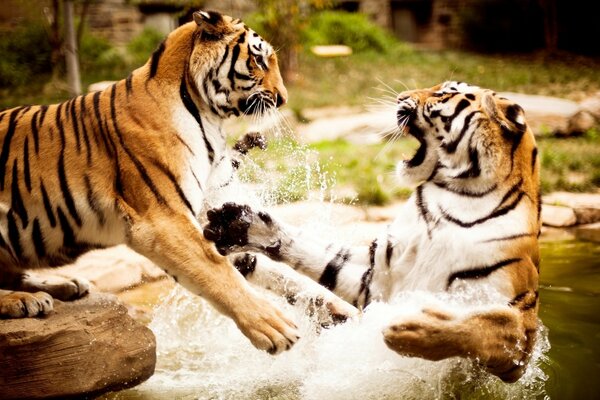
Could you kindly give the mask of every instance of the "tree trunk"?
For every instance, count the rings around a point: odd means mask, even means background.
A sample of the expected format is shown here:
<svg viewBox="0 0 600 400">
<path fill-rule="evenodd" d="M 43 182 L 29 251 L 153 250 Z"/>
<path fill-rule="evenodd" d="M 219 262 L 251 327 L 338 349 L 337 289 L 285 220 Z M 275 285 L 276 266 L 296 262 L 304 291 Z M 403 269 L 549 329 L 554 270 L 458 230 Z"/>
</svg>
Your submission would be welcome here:
<svg viewBox="0 0 600 400">
<path fill-rule="evenodd" d="M 551 54 L 556 52 L 558 48 L 558 27 L 557 4 L 556 0 L 540 0 L 540 4 L 542 8 L 544 16 L 544 26 L 545 48 L 547 52 Z"/>
<path fill-rule="evenodd" d="M 76 96 L 81 94 L 81 85 L 80 78 L 78 54 L 73 15 L 74 11 L 73 0 L 64 0 L 64 15 L 65 37 L 65 54 L 67 74 L 67 81 L 71 95 Z"/>
</svg>

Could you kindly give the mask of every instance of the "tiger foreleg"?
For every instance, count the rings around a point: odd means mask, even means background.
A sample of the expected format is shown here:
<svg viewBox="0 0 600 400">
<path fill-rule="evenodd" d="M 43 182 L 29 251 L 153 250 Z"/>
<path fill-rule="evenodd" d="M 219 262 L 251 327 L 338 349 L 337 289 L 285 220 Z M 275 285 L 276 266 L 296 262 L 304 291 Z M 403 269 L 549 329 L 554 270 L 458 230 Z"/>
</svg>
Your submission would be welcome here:
<svg viewBox="0 0 600 400">
<path fill-rule="evenodd" d="M 456 356 L 475 360 L 490 372 L 507 382 L 514 382 L 522 376 L 526 368 L 535 338 L 536 322 L 528 324 L 519 310 L 508 307 L 502 307 L 493 310 L 472 314 L 465 317 L 460 317 L 444 311 L 425 309 L 419 316 L 394 322 L 383 331 L 384 340 L 388 347 L 402 355 L 436 361 Z"/>
<path fill-rule="evenodd" d="M 232 318 L 245 336 L 258 348 L 274 354 L 290 348 L 299 338 L 295 324 L 269 302 L 258 296 L 226 258 L 221 256 L 215 251 L 212 243 L 205 240 L 195 219 L 191 216 L 156 211 L 153 216 L 146 216 L 138 221 L 134 212 L 130 212 L 132 224 L 130 231 L 130 247 L 151 260 L 172 276 L 179 283 L 193 293 L 201 296 L 210 302 L 222 313 Z"/>
<path fill-rule="evenodd" d="M 266 289 L 284 298 L 292 305 L 301 305 L 305 307 L 308 314 L 314 317 L 321 325 L 342 322 L 359 314 L 358 309 L 307 277 L 300 274 L 288 267 L 275 262 L 260 254 L 242 253 L 229 256 L 233 264 L 248 281 L 255 285 Z"/>
<path fill-rule="evenodd" d="M 369 248 L 363 247 L 348 248 L 309 236 L 300 230 L 280 223 L 264 212 L 255 212 L 250 206 L 226 203 L 220 208 L 209 210 L 207 214 L 210 223 L 204 228 L 204 234 L 207 239 L 214 241 L 220 253 L 224 255 L 244 251 L 262 253 L 272 260 L 282 262 L 290 266 L 297 272 L 310 278 L 351 304 L 363 307 L 373 298 L 379 296 L 379 289 L 371 285 L 376 272 L 375 257 L 371 257 Z"/>
</svg>

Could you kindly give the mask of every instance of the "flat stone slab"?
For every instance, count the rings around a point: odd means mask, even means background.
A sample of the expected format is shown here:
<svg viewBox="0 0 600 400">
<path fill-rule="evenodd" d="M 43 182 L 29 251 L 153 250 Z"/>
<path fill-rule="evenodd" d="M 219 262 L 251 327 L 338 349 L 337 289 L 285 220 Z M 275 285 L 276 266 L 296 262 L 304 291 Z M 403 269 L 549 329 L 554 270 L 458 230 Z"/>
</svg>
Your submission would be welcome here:
<svg viewBox="0 0 600 400">
<path fill-rule="evenodd" d="M 80 397 L 91 397 L 110 391 L 119 390 L 137 385 L 153 374 L 156 361 L 156 345 L 153 333 L 128 315 L 125 306 L 113 295 L 93 293 L 75 302 L 62 302 L 55 300 L 55 311 L 44 318 L 32 318 L 0 320 L 0 399 L 34 399 Z"/>
</svg>

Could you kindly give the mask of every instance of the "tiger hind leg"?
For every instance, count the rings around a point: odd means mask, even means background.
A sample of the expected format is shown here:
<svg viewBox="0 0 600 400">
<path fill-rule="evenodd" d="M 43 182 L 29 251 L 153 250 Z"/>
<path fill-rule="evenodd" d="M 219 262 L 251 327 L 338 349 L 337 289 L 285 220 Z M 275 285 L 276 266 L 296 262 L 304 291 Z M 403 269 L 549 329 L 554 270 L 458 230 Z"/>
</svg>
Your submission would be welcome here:
<svg viewBox="0 0 600 400">
<path fill-rule="evenodd" d="M 404 356 L 418 357 L 434 361 L 457 356 L 476 360 L 487 370 L 506 382 L 516 382 L 525 371 L 534 342 L 537 325 L 529 315 L 525 316 L 514 308 L 504 307 L 484 312 L 478 313 L 465 317 L 457 317 L 444 311 L 425 309 L 419 316 L 394 322 L 383 330 L 384 340 L 388 347 Z"/>
<path fill-rule="evenodd" d="M 19 318 L 34 317 L 49 314 L 53 309 L 53 299 L 49 294 L 42 292 L 31 293 L 20 291 L 14 291 L 0 290 L 0 318 Z"/>
<path fill-rule="evenodd" d="M 31 317 L 47 314 L 53 310 L 53 298 L 61 300 L 73 300 L 86 295 L 89 291 L 89 283 L 82 279 L 69 279 L 60 277 L 40 278 L 5 266 L 0 275 L 0 288 L 8 290 L 0 290 L 0 318 L 14 318 Z"/>
</svg>

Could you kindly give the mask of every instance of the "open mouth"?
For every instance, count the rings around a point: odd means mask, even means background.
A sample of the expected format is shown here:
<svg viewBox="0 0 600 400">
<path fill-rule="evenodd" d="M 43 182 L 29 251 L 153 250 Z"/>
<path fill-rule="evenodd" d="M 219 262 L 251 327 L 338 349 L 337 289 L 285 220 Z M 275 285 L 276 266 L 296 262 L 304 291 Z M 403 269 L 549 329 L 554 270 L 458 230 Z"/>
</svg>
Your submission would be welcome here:
<svg viewBox="0 0 600 400">
<path fill-rule="evenodd" d="M 272 108 L 275 108 L 276 104 L 274 99 L 268 94 L 260 92 L 252 94 L 246 98 L 242 98 L 239 102 L 239 108 L 242 113 L 249 115 L 259 114 L 259 115 Z"/>
<path fill-rule="evenodd" d="M 427 148 L 427 144 L 424 137 L 424 132 L 415 123 L 414 118 L 416 113 L 416 109 L 411 107 L 404 107 L 400 105 L 397 111 L 397 119 L 398 125 L 402 132 L 411 136 L 417 140 L 419 144 L 419 146 L 412 157 L 406 157 L 404 163 L 409 167 L 413 168 L 422 164 L 425 159 Z"/>
</svg>

